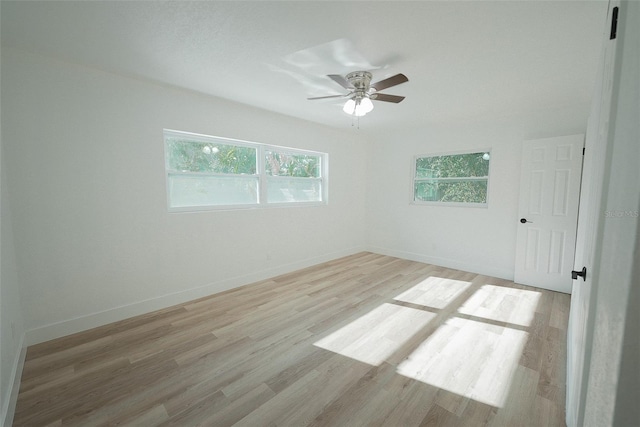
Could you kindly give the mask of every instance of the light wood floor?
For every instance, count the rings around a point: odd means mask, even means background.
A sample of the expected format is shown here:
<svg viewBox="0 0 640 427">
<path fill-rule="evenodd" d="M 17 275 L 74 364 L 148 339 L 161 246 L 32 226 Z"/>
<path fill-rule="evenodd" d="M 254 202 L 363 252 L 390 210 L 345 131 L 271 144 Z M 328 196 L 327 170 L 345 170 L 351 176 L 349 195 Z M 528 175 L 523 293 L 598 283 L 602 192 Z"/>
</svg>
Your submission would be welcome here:
<svg viewBox="0 0 640 427">
<path fill-rule="evenodd" d="M 503 280 L 370 253 L 361 253 L 220 294 L 34 346 L 28 349 L 14 421 L 15 426 L 97 425 L 254 426 L 343 426 L 374 425 L 397 426 L 564 426 L 566 335 L 569 295 L 516 285 Z"/>
</svg>

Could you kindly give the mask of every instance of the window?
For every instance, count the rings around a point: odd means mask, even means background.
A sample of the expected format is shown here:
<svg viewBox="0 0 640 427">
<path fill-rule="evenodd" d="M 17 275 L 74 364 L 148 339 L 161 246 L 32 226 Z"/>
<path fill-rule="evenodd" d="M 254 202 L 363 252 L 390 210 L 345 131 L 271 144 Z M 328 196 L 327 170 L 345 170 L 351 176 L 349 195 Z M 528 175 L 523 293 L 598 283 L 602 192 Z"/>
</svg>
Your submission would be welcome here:
<svg viewBox="0 0 640 427">
<path fill-rule="evenodd" d="M 487 206 L 490 154 L 489 150 L 471 153 L 416 157 L 413 183 L 414 191 L 414 202 L 418 203 L 427 202 L 454 204 L 466 204 L 478 206 Z"/>
<path fill-rule="evenodd" d="M 294 204 L 318 204 L 326 201 L 326 154 L 215 137 L 165 130 L 164 135 L 169 210 L 176 211 L 237 207 L 255 207 L 263 205 Z"/>
<path fill-rule="evenodd" d="M 265 163 L 267 187 L 267 203 L 315 202 L 321 202 L 323 183 L 321 171 L 322 162 L 319 154 L 301 154 L 281 148 L 270 148 L 265 150 Z"/>
</svg>

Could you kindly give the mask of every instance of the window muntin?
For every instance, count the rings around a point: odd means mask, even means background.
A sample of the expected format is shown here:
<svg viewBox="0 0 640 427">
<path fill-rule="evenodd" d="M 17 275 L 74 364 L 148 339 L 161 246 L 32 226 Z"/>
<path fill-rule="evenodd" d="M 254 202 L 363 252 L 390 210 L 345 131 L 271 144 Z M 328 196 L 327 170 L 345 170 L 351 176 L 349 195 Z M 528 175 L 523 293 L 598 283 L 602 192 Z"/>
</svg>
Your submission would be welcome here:
<svg viewBox="0 0 640 427">
<path fill-rule="evenodd" d="M 415 203 L 428 203 L 461 204 L 475 206 L 486 206 L 487 202 L 489 175 L 490 151 L 480 151 L 467 153 L 416 157 L 414 162 L 413 199 Z"/>
<path fill-rule="evenodd" d="M 326 154 L 322 153 L 207 136 L 174 131 L 165 130 L 164 135 L 169 210 L 173 211 L 200 210 L 222 208 L 255 207 L 263 205 L 321 204 L 326 202 Z"/>
</svg>

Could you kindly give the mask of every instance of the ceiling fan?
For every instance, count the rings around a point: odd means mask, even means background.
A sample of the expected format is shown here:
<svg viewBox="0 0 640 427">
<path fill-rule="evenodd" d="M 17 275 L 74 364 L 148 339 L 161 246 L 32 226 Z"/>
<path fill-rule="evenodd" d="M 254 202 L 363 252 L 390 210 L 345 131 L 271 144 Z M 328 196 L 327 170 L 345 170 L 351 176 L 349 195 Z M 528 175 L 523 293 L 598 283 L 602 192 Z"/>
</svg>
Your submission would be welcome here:
<svg viewBox="0 0 640 427">
<path fill-rule="evenodd" d="M 335 95 L 307 98 L 308 100 L 312 100 L 336 98 L 349 98 L 343 108 L 346 113 L 357 116 L 363 116 L 374 108 L 372 100 L 396 103 L 400 102 L 406 97 L 379 93 L 379 91 L 407 82 L 408 78 L 401 73 L 371 84 L 372 73 L 365 71 L 356 71 L 350 73 L 345 76 L 337 75 L 329 75 L 327 76 L 350 92 L 344 95 Z"/>
</svg>

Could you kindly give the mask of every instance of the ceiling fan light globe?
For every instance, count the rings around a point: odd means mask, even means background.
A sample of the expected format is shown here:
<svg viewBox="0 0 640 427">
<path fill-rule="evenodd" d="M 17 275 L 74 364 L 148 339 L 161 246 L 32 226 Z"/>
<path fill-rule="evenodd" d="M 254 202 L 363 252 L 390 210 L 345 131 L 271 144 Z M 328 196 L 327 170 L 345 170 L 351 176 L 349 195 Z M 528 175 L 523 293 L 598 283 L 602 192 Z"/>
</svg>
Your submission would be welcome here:
<svg viewBox="0 0 640 427">
<path fill-rule="evenodd" d="M 355 114 L 356 107 L 356 103 L 355 102 L 353 99 L 349 99 L 345 104 L 343 108 L 343 111 L 348 114 L 352 115 Z"/>
<path fill-rule="evenodd" d="M 367 96 L 360 101 L 359 108 L 364 112 L 363 115 L 373 110 L 374 107 L 372 101 Z"/>
</svg>

